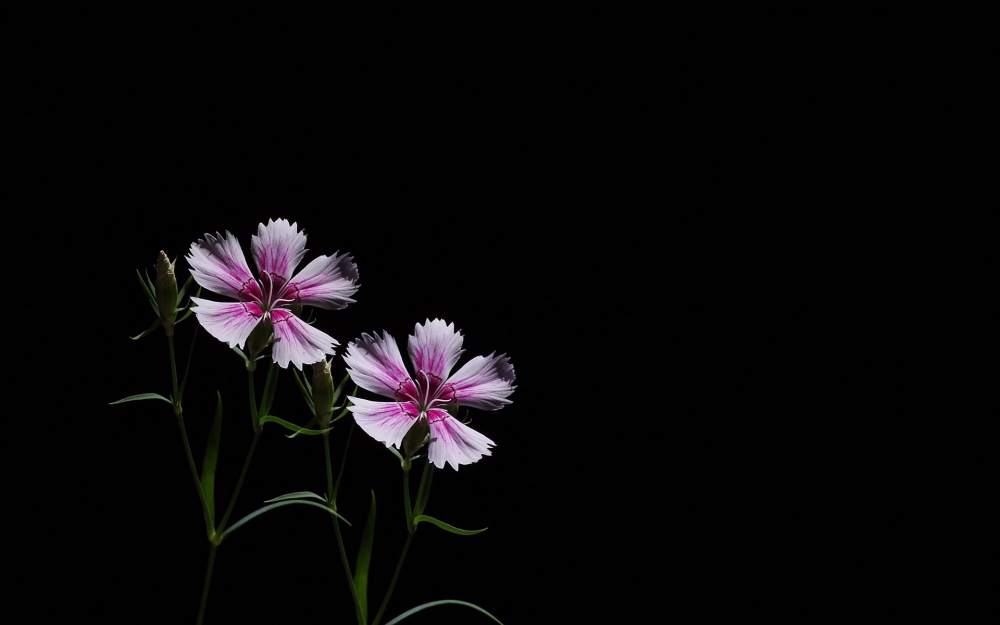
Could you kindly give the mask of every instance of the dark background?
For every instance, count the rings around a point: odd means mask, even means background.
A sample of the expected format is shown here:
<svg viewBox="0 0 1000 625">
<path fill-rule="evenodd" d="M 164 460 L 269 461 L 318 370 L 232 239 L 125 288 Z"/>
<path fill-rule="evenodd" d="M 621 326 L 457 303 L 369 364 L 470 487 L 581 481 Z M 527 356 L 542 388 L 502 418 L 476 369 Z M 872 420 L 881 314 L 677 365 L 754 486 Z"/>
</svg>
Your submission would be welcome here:
<svg viewBox="0 0 1000 625">
<path fill-rule="evenodd" d="M 800 619 L 945 610 L 964 536 L 943 531 L 948 522 L 975 522 L 979 490 L 945 476 L 955 444 L 914 415 L 943 406 L 941 390 L 914 382 L 936 344 L 914 339 L 939 321 L 928 304 L 930 284 L 956 290 L 937 264 L 953 235 L 943 227 L 929 246 L 916 231 L 916 206 L 933 209 L 948 153 L 937 148 L 956 132 L 931 104 L 935 83 L 947 77 L 935 32 L 918 28 L 802 29 L 765 36 L 737 24 L 689 30 L 679 18 L 664 32 L 546 19 L 507 29 L 487 21 L 444 35 L 403 28 L 349 28 L 328 17 L 258 22 L 63 15 L 44 26 L 23 60 L 26 207 L 22 217 L 51 249 L 44 253 L 66 285 L 51 296 L 61 310 L 40 370 L 60 425 L 22 487 L 41 502 L 17 518 L 44 534 L 26 568 L 40 613 L 126 623 L 194 623 L 209 546 L 175 418 L 161 401 L 108 405 L 135 392 L 170 393 L 167 346 L 162 332 L 132 341 L 154 319 L 136 280 L 164 249 L 187 279 L 186 252 L 203 234 L 230 231 L 245 248 L 260 222 L 285 217 L 306 230 L 310 258 L 339 251 L 352 254 L 361 272 L 357 302 L 343 311 L 317 311 L 318 325 L 345 345 L 363 332 L 388 331 L 400 344 L 425 318 L 444 317 L 464 333 L 466 357 L 505 352 L 515 367 L 518 387 L 502 411 L 474 415 L 474 427 L 497 442 L 492 456 L 457 471 L 437 470 L 428 513 L 458 527 L 490 529 L 466 538 L 421 525 L 384 621 L 422 602 L 449 598 L 475 602 L 505 622 L 632 621 L 652 614 L 691 621 L 726 616 Z M 352 612 L 329 518 L 314 508 L 290 506 L 267 513 L 233 534 L 219 549 L 206 623 L 316 622 L 351 618 Z M 186 428 L 199 459 L 218 391 L 225 407 L 216 506 L 226 506 L 251 437 L 245 373 L 237 356 L 202 331 L 184 404 Z M 372 490 L 379 504 L 371 603 L 377 606 L 405 536 L 398 465 L 359 429 L 352 438 L 340 500 L 351 559 Z M 281 493 L 326 487 L 321 442 L 266 425 L 233 516 L 236 520 Z M 274 414 L 303 425 L 309 416 L 289 371 L 284 371 Z M 406 623 L 489 622 L 470 611 L 449 605 L 409 618 Z M 338 424 L 331 438 L 337 463 L 349 428 Z M 195 321 L 178 326 L 178 352 L 185 353 Z M 974 596 L 983 583 L 968 579 L 962 592 Z"/>
</svg>

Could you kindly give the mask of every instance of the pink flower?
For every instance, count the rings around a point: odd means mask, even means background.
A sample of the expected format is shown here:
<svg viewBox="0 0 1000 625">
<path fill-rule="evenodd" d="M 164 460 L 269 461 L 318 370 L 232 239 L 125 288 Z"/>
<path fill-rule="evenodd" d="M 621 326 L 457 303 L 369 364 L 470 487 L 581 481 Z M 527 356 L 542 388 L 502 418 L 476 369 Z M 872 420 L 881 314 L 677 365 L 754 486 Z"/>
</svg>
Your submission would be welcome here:
<svg viewBox="0 0 1000 625">
<path fill-rule="evenodd" d="M 187 259 L 193 279 L 205 289 L 236 299 L 236 302 L 219 302 L 191 297 L 198 320 L 211 335 L 233 347 L 243 348 L 252 331 L 261 324 L 273 332 L 272 360 L 284 369 L 290 362 L 301 371 L 303 365 L 317 362 L 334 353 L 339 343 L 330 336 L 305 322 L 292 311 L 290 307 L 311 306 L 326 309 L 342 309 L 354 301 L 351 297 L 358 289 L 358 270 L 350 255 L 319 256 L 297 273 L 293 274 L 305 254 L 306 234 L 283 218 L 259 225 L 258 234 L 251 237 L 251 250 L 260 278 L 255 279 L 248 266 L 238 241 L 228 231 L 224 236 L 207 234 L 191 246 Z"/>
<path fill-rule="evenodd" d="M 415 326 L 415 333 L 408 339 L 408 356 L 417 374 L 410 377 L 395 341 L 385 331 L 382 338 L 363 334 L 360 340 L 349 344 L 344 359 L 351 377 L 358 387 L 388 398 L 393 401 L 373 401 L 352 397 L 350 409 L 360 427 L 376 440 L 400 448 L 408 431 L 419 422 L 429 428 L 428 460 L 441 469 L 447 461 L 456 471 L 459 465 L 474 463 L 484 456 L 489 456 L 493 441 L 465 425 L 455 417 L 459 406 L 495 411 L 512 402 L 506 398 L 514 391 L 515 372 L 506 355 L 472 358 L 452 375 L 452 370 L 462 353 L 463 336 L 450 324 L 436 318 Z"/>
</svg>

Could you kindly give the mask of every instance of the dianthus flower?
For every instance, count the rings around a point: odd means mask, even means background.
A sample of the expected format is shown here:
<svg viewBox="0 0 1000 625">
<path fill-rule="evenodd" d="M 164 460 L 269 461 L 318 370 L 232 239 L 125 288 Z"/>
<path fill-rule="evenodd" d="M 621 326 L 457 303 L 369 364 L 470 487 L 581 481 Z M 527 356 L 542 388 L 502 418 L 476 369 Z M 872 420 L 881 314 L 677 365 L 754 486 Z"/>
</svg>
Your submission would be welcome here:
<svg viewBox="0 0 1000 625">
<path fill-rule="evenodd" d="M 356 300 L 350 298 L 358 289 L 358 271 L 351 255 L 318 256 L 296 274 L 294 273 L 305 254 L 306 235 L 286 219 L 272 220 L 258 226 L 258 234 L 251 237 L 251 250 L 260 278 L 255 278 L 249 268 L 237 239 L 228 232 L 214 236 L 207 234 L 191 246 L 187 259 L 192 277 L 202 288 L 239 300 L 235 302 L 219 302 L 193 297 L 194 311 L 201 324 L 213 337 L 242 349 L 251 333 L 262 324 L 264 329 L 273 332 L 272 360 L 284 369 L 290 363 L 301 370 L 303 365 L 317 362 L 334 353 L 339 343 L 330 336 L 302 320 L 293 312 L 292 307 L 309 306 L 333 310 L 342 309 Z"/>
<path fill-rule="evenodd" d="M 344 357 L 350 377 L 357 386 L 393 401 L 374 401 L 353 397 L 349 408 L 359 426 L 375 440 L 401 448 L 406 434 L 416 425 L 429 428 L 428 460 L 441 469 L 447 461 L 456 471 L 459 465 L 473 463 L 490 454 L 495 442 L 456 419 L 457 408 L 462 406 L 485 410 L 496 410 L 511 402 L 507 398 L 514 390 L 515 371 L 506 355 L 473 358 L 452 375 L 452 370 L 462 354 L 463 336 L 450 324 L 436 318 L 415 326 L 415 333 L 408 338 L 408 355 L 416 373 L 412 377 L 407 370 L 396 342 L 384 330 L 382 337 L 363 334 L 361 340 L 350 342 Z"/>
</svg>

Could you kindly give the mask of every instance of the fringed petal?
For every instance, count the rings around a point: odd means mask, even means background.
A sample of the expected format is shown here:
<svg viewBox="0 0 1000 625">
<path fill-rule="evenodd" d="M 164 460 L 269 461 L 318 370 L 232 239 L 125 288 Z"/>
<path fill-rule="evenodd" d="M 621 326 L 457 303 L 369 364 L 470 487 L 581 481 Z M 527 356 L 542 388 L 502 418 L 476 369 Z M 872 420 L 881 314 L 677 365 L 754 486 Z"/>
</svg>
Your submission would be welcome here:
<svg viewBox="0 0 1000 625">
<path fill-rule="evenodd" d="M 506 398 L 516 389 L 514 369 L 506 355 L 495 356 L 491 354 L 489 357 L 476 356 L 464 365 L 446 381 L 454 388 L 454 397 L 459 405 L 486 410 L 496 410 L 512 402 Z"/>
<path fill-rule="evenodd" d="M 350 342 L 343 358 L 352 381 L 360 387 L 371 392 L 396 400 L 402 400 L 415 397 L 415 388 L 403 362 L 398 346 L 391 336 L 384 332 L 382 337 L 363 334 L 360 340 Z"/>
<path fill-rule="evenodd" d="M 192 245 L 186 258 L 192 278 L 204 288 L 219 294 L 243 301 L 260 301 L 261 295 L 259 286 L 251 273 L 239 243 L 230 233 L 214 236 L 207 234 Z"/>
<path fill-rule="evenodd" d="M 293 302 L 325 309 L 337 310 L 345 308 L 349 304 L 356 301 L 350 297 L 359 289 L 357 266 L 350 255 L 335 254 L 331 256 L 322 256 L 313 260 L 286 285 L 282 297 Z"/>
<path fill-rule="evenodd" d="M 196 305 L 193 310 L 200 324 L 215 338 L 226 343 L 231 347 L 243 347 L 246 340 L 253 330 L 262 321 L 263 313 L 257 305 L 251 302 L 217 302 L 195 297 L 191 297 L 192 302 Z"/>
<path fill-rule="evenodd" d="M 356 422 L 367 434 L 376 440 L 395 447 L 401 450 L 403 438 L 413 425 L 417 416 L 412 405 L 405 403 L 372 401 L 355 397 L 349 397 L 351 404 L 347 408 L 352 412 Z"/>
<path fill-rule="evenodd" d="M 454 329 L 454 324 L 448 324 L 439 318 L 415 325 L 415 333 L 408 338 L 408 354 L 417 371 L 423 371 L 443 379 L 447 378 L 452 369 L 462 354 L 463 335 Z"/>
<path fill-rule="evenodd" d="M 270 312 L 274 334 L 272 350 L 272 360 L 282 368 L 287 368 L 290 362 L 295 368 L 302 370 L 303 365 L 315 363 L 335 353 L 338 342 L 330 336 L 310 325 L 289 311 L 281 309 Z"/>
<path fill-rule="evenodd" d="M 450 464 L 456 471 L 460 465 L 475 463 L 482 457 L 491 455 L 490 448 L 496 444 L 490 439 L 450 416 L 439 420 L 430 419 L 430 439 L 428 451 L 428 460 L 439 468 L 443 468 L 446 463 Z"/>
</svg>

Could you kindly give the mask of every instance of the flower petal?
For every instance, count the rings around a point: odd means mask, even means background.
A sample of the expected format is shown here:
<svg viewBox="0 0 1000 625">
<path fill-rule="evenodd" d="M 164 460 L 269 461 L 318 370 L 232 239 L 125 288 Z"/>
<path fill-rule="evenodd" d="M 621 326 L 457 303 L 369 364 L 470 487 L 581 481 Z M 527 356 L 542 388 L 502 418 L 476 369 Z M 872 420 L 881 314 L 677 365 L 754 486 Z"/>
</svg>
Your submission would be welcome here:
<svg viewBox="0 0 1000 625">
<path fill-rule="evenodd" d="M 461 348 L 463 341 L 462 334 L 456 331 L 453 324 L 448 324 L 439 318 L 432 321 L 428 319 L 424 325 L 416 324 L 414 335 L 410 335 L 408 342 L 408 350 L 409 356 L 417 371 L 423 371 L 445 379 L 463 352 Z"/>
<path fill-rule="evenodd" d="M 213 236 L 209 234 L 192 244 L 186 259 L 189 265 L 191 275 L 198 284 L 211 291 L 243 301 L 252 299 L 259 301 L 261 294 L 259 286 L 250 271 L 238 241 L 227 231 L 225 235 Z"/>
<path fill-rule="evenodd" d="M 350 255 L 338 255 L 322 256 L 313 260 L 297 274 L 292 279 L 285 287 L 283 297 L 304 305 L 333 310 L 343 309 L 349 304 L 356 301 L 350 297 L 358 290 L 357 281 L 359 277 L 357 267 Z"/>
<path fill-rule="evenodd" d="M 396 342 L 390 335 L 383 331 L 383 337 L 373 336 L 364 333 L 359 341 L 350 341 L 343 359 L 353 382 L 361 388 L 383 396 L 395 399 L 402 399 L 406 397 L 414 397 L 415 388 L 406 369 Z"/>
<path fill-rule="evenodd" d="M 193 309 L 200 324 L 214 337 L 225 342 L 231 347 L 243 347 L 247 338 L 263 317 L 263 311 L 255 304 L 251 302 L 217 302 L 191 296 L 190 300 L 197 305 Z"/>
<path fill-rule="evenodd" d="M 403 438 L 413 425 L 416 417 L 410 412 L 415 412 L 411 404 L 395 402 L 381 402 L 352 397 L 348 397 L 352 405 L 347 407 L 353 414 L 356 422 L 366 433 L 376 440 L 396 447 L 401 448 Z"/>
<path fill-rule="evenodd" d="M 270 312 L 274 335 L 271 359 L 282 368 L 286 368 L 290 362 L 301 371 L 304 364 L 311 364 L 325 359 L 328 354 L 335 354 L 338 343 L 334 338 L 315 328 L 287 310 L 280 309 Z"/>
<path fill-rule="evenodd" d="M 517 388 L 513 383 L 515 379 L 514 369 L 506 355 L 494 356 L 492 353 L 489 357 L 477 356 L 468 362 L 447 381 L 454 389 L 458 405 L 487 410 L 496 410 L 512 402 L 506 398 Z"/>
<path fill-rule="evenodd" d="M 299 231 L 295 223 L 290 223 L 285 219 L 280 219 L 276 221 L 272 219 L 266 225 L 261 223 L 258 227 L 258 234 L 251 237 L 251 252 L 257 267 L 261 273 L 275 274 L 282 284 L 288 281 L 301 261 L 306 251 L 306 235 Z"/>
<path fill-rule="evenodd" d="M 439 468 L 443 468 L 446 462 L 456 470 L 461 465 L 477 462 L 481 457 L 491 455 L 490 448 L 496 444 L 490 439 L 462 423 L 441 410 L 433 410 L 428 413 L 430 428 L 430 440 L 428 450 L 428 460 Z M 430 413 L 444 413 L 447 418 L 441 418 Z"/>
</svg>

